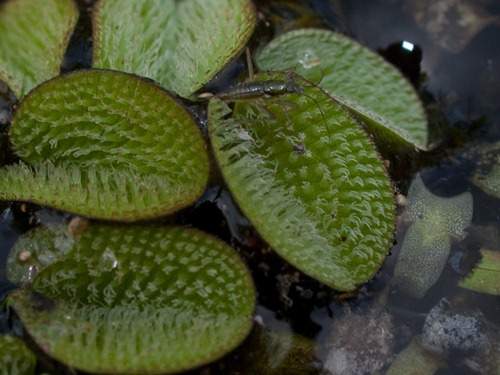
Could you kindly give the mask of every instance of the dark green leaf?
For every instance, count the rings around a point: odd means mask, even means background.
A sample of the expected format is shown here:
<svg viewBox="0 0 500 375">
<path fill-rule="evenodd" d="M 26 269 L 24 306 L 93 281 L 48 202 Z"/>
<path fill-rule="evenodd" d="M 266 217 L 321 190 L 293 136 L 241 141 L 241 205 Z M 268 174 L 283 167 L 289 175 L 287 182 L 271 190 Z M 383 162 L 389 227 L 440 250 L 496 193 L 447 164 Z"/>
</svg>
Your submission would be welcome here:
<svg viewBox="0 0 500 375">
<path fill-rule="evenodd" d="M 33 286 L 35 293 L 20 291 L 9 296 L 9 302 L 16 310 L 29 334 L 44 352 L 75 369 L 97 373 L 158 374 L 173 373 L 197 367 L 221 357 L 240 343 L 250 331 L 255 303 L 253 283 L 246 267 L 235 252 L 222 242 L 204 233 L 191 229 L 175 227 L 118 226 L 92 225 L 75 234 L 73 248 L 64 258 L 47 267 L 35 278 Z M 54 241 L 49 238 L 46 243 Z"/>
<path fill-rule="evenodd" d="M 294 75 L 260 75 L 261 80 L 292 80 L 305 90 L 305 94 L 289 94 L 274 98 L 237 102 L 231 118 L 231 111 L 223 101 L 214 98 L 209 105 L 209 129 L 216 156 L 228 185 L 242 209 L 263 237 L 277 252 L 302 271 L 336 289 L 350 290 L 370 279 L 379 268 L 391 246 L 395 211 L 392 188 L 384 166 L 372 142 L 362 128 L 341 105 L 320 89 Z"/>
<path fill-rule="evenodd" d="M 8 84 L 19 99 L 33 88 L 44 81 L 58 75 L 65 50 L 77 21 L 79 13 L 75 3 L 71 0 L 46 0 L 42 1 L 24 0 L 11 0 L 3 2 L 0 7 L 0 78 Z"/>
</svg>

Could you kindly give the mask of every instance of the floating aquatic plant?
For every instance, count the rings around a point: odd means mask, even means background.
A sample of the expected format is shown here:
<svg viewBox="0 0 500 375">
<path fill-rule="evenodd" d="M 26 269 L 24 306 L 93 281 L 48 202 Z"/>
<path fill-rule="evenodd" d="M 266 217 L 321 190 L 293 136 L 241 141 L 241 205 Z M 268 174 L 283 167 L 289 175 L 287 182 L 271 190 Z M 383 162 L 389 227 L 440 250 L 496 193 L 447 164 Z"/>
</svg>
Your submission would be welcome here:
<svg viewBox="0 0 500 375">
<path fill-rule="evenodd" d="M 257 55 L 258 66 L 262 69 L 287 69 L 294 68 L 296 72 L 327 90 L 339 101 L 361 116 L 380 144 L 385 146 L 389 143 L 396 147 L 427 149 L 428 139 L 427 120 L 420 101 L 414 89 L 395 67 L 384 61 L 383 58 L 346 36 L 326 30 L 304 29 L 291 31 L 281 35 L 265 46 Z"/>
<path fill-rule="evenodd" d="M 448 258 L 452 239 L 463 239 L 465 235 L 465 230 L 471 223 L 473 209 L 472 196 L 468 191 L 457 196 L 449 198 L 440 197 L 431 193 L 424 184 L 418 173 L 409 189 L 407 199 L 406 220 L 412 223 L 406 232 L 394 272 L 393 282 L 405 292 L 420 299 L 430 287 L 434 285 L 439 278 Z"/>
<path fill-rule="evenodd" d="M 248 41 L 254 29 L 256 21 L 256 13 L 252 2 L 248 0 L 192 0 L 188 1 L 130 0 L 100 0 L 96 5 L 93 18 L 94 28 L 94 57 L 93 66 L 129 72 L 153 79 L 166 88 L 187 97 L 199 89 L 236 56 Z M 132 16 L 134 21 L 129 21 Z"/>
<path fill-rule="evenodd" d="M 249 0 L 133 1 L 100 0 L 94 9 L 94 69 L 75 72 L 48 80 L 61 63 L 63 50 L 74 21 L 74 13 L 64 11 L 64 26 L 52 35 L 61 50 L 47 56 L 52 69 L 16 89 L 20 103 L 9 131 L 10 141 L 21 162 L 0 169 L 0 195 L 2 199 L 28 201 L 99 219 L 133 221 L 168 214 L 195 201 L 205 187 L 209 171 L 207 149 L 193 118 L 176 96 L 188 96 L 205 84 L 245 47 L 255 26 L 256 12 Z M 120 373 L 172 373 L 190 369 L 215 360 L 236 347 L 250 330 L 256 295 L 247 269 L 231 248 L 203 233 L 185 228 L 138 225 L 120 226 L 96 222 L 75 232 L 57 226 L 43 227 L 20 238 L 9 260 L 9 279 L 28 286 L 11 294 L 8 300 L 40 351 L 74 369 L 87 372 Z M 360 120 L 383 123 L 376 137 L 387 131 L 392 141 L 425 147 L 426 133 L 422 131 L 418 110 L 406 112 L 407 87 L 403 82 L 404 105 L 388 109 L 390 121 L 381 121 L 355 97 L 337 99 L 298 75 L 280 72 L 259 76 L 257 80 L 297 83 L 298 91 L 267 100 L 259 90 L 257 100 L 237 103 L 232 109 L 217 97 L 209 102 L 210 137 L 220 166 L 233 195 L 266 241 L 291 263 L 323 283 L 340 290 L 350 290 L 374 277 L 391 247 L 394 224 L 394 198 L 385 166 Z M 389 130 L 391 122 L 408 122 L 416 131 L 411 137 Z M 23 12 L 33 12 L 26 0 L 9 0 Z M 30 69 L 26 62 L 18 60 L 23 76 Z M 28 27 L 29 14 L 22 14 L 22 30 Z M 358 117 L 353 117 L 346 104 L 358 111 Z M 277 63 L 271 69 L 284 68 Z"/>
<path fill-rule="evenodd" d="M 288 261 L 311 276 L 338 290 L 350 290 L 371 279 L 385 258 L 391 242 L 394 223 L 394 202 L 392 190 L 386 171 L 375 148 L 357 121 L 337 102 L 326 93 L 297 76 L 292 77 L 305 88 L 306 95 L 291 94 L 279 98 L 288 102 L 286 106 L 281 103 L 265 103 L 274 118 L 256 109 L 254 103 L 237 102 L 232 117 L 227 117 L 231 112 L 226 103 L 213 99 L 209 105 L 209 130 L 215 153 L 224 176 L 240 207 L 267 242 Z M 283 80 L 283 74 L 269 75 L 262 74 L 258 80 Z"/>
<path fill-rule="evenodd" d="M 164 215 L 191 203 L 201 195 L 208 180 L 209 164 L 204 142 L 191 114 L 168 92 L 148 80 L 121 72 L 98 70 L 83 70 L 55 78 L 39 86 L 23 99 L 9 129 L 9 134 L 13 149 L 23 162 L 0 169 L 0 199 L 28 201 L 91 217 L 120 220 L 135 220 Z"/>
<path fill-rule="evenodd" d="M 64 250 L 33 279 L 32 290 L 20 290 L 8 296 L 8 302 L 20 317 L 28 333 L 45 353 L 73 368 L 95 373 L 173 373 L 196 367 L 221 357 L 243 340 L 252 326 L 252 316 L 255 305 L 254 287 L 247 268 L 235 252 L 222 242 L 197 230 L 177 227 L 117 226 L 94 224 L 84 227 L 73 235 L 66 232 Z M 34 240 L 47 246 L 44 252 L 56 254 L 63 227 L 56 230 L 35 229 L 41 233 L 25 235 L 24 243 Z"/>
</svg>

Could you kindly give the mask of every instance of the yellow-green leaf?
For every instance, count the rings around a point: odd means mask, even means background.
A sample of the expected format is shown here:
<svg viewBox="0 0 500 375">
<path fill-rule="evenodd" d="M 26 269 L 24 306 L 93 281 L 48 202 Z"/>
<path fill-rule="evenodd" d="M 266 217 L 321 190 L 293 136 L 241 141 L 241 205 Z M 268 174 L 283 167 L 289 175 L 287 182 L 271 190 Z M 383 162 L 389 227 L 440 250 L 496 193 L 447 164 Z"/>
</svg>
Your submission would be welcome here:
<svg viewBox="0 0 500 375">
<path fill-rule="evenodd" d="M 30 0 L 9 0 L 0 5 L 0 78 L 8 84 L 19 99 L 29 91 L 42 82 L 58 75 L 65 50 L 77 21 L 79 13 L 76 4 L 71 0 L 46 0 L 42 1 Z"/>
<path fill-rule="evenodd" d="M 15 152 L 24 162 L 0 169 L 0 199 L 28 201 L 91 217 L 120 220 L 136 220 L 168 214 L 195 201 L 204 190 L 208 179 L 209 163 L 205 143 L 192 115 L 168 92 L 147 79 L 120 72 L 100 70 L 85 70 L 58 77 L 39 86 L 22 101 L 10 127 L 10 139 Z"/>
</svg>

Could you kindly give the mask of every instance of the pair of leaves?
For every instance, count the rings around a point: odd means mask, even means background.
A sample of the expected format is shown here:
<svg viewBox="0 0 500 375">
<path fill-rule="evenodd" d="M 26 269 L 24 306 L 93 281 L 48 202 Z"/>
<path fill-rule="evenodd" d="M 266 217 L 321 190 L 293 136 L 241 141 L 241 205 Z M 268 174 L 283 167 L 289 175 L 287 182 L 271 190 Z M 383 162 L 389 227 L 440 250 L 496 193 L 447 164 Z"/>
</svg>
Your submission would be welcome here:
<svg viewBox="0 0 500 375">
<path fill-rule="evenodd" d="M 154 91 L 153 85 L 128 75 L 106 71 L 73 73 L 42 85 L 23 101 L 12 126 L 11 137 L 18 154 L 34 167 L 34 171 L 21 164 L 5 169 L 4 198 L 28 200 L 89 216 L 110 219 L 134 220 L 166 214 L 196 199 L 207 181 L 208 163 L 201 139 L 180 106 L 166 95 L 158 99 L 141 100 L 143 93 L 135 88 Z M 273 130 L 265 129 L 252 137 L 265 139 L 265 131 L 281 140 L 272 147 L 286 147 L 287 151 L 260 149 L 256 159 L 263 159 L 265 167 L 255 173 L 256 160 L 252 159 L 243 163 L 249 173 L 228 178 L 230 187 L 242 207 L 258 207 L 254 202 L 266 203 L 254 212 L 244 210 L 269 243 L 291 262 L 314 277 L 337 289 L 348 290 L 370 279 L 379 267 L 390 246 L 394 213 L 391 187 L 383 166 L 367 136 L 347 111 L 325 93 L 312 94 L 312 86 L 306 94 L 289 102 L 299 110 L 282 112 L 281 123 Z M 123 45 L 128 33 L 106 33 L 104 27 L 121 30 L 124 24 L 116 24 L 124 12 L 134 10 L 147 20 L 154 13 L 131 2 L 118 11 L 110 0 L 99 3 L 95 23 L 97 52 L 95 61 L 102 66 L 137 71 L 158 79 L 164 76 L 160 68 L 171 58 L 151 35 L 152 24 L 143 21 L 141 31 L 135 30 L 132 45 L 138 51 L 128 60 L 124 57 Z M 163 118 L 169 112 L 175 127 L 171 136 L 160 136 Z M 214 105 L 209 109 L 212 122 L 219 122 L 218 127 L 226 126 L 221 114 L 225 110 Z M 155 27 L 171 24 L 172 13 L 160 14 L 153 23 Z M 257 190 L 269 198 L 254 196 L 245 188 L 263 182 L 268 186 Z M 150 53 L 150 64 L 140 69 L 136 55 Z M 212 139 L 217 148 L 230 150 L 227 145 L 240 140 L 225 139 L 221 144 Z M 326 33 L 314 31 L 303 35 L 315 35 L 320 48 Z M 281 176 L 275 181 L 272 171 L 280 169 Z M 335 72 L 327 69 L 326 84 Z M 78 130 L 62 131 L 68 123 Z M 265 115 L 259 120 L 251 119 L 250 123 L 268 121 Z M 355 45 L 356 56 L 366 54 Z M 286 229 L 272 233 L 277 224 Z M 283 42 L 280 47 L 286 50 L 291 46 Z M 282 111 L 281 104 L 275 104 L 275 111 Z M 278 160 L 265 160 L 269 153 Z M 100 79 L 109 83 L 100 89 Z M 315 67 L 317 60 L 311 59 L 308 64 Z M 34 121 L 39 122 L 34 132 L 31 127 Z M 61 82 L 67 89 L 60 94 Z M 69 103 L 63 111 L 60 102 Z M 173 13 L 186 11 L 174 7 Z M 267 137 L 270 146 L 276 139 Z M 311 86 L 308 82 L 302 81 L 301 86 Z M 122 85 L 129 89 L 119 93 Z M 239 118 L 246 121 L 248 116 L 244 114 Z M 288 217 L 293 217 L 292 223 L 287 224 Z M 392 71 L 384 65 L 382 71 Z M 284 83 L 290 77 L 280 77 Z M 302 239 L 307 232 L 308 240 Z"/>
<path fill-rule="evenodd" d="M 427 121 L 420 101 L 414 89 L 398 70 L 386 62 L 379 56 L 351 39 L 340 34 L 325 30 L 306 29 L 292 31 L 281 35 L 263 48 L 256 57 L 260 69 L 287 69 L 294 68 L 296 72 L 312 82 L 316 82 L 357 115 L 366 123 L 378 144 L 394 152 L 399 149 L 426 149 L 428 141 Z"/>
<path fill-rule="evenodd" d="M 346 37 L 326 30 L 297 30 L 279 36 L 257 53 L 256 60 L 261 69 L 294 70 L 311 81 L 317 82 L 331 94 L 326 94 L 314 85 L 293 74 L 261 75 L 254 84 L 251 97 L 262 96 L 255 102 L 245 102 L 245 85 L 231 95 L 220 96 L 236 102 L 232 118 L 225 118 L 230 112 L 223 102 L 212 101 L 209 106 L 209 121 L 211 125 L 211 139 L 223 174 L 238 203 L 262 236 L 277 252 L 306 273 L 336 289 L 349 290 L 370 279 L 379 268 L 391 245 L 394 217 L 394 205 L 390 183 L 383 164 L 369 137 L 354 117 L 362 119 L 378 143 L 397 149 L 425 149 L 428 141 L 425 115 L 415 91 L 399 72 L 376 55 Z"/>
<path fill-rule="evenodd" d="M 139 2 L 131 0 L 99 0 L 93 10 L 94 67 L 129 72 L 153 79 L 163 86 L 184 96 L 190 95 L 211 79 L 218 71 L 232 59 L 247 42 L 255 27 L 256 13 L 250 0 L 202 0 L 165 2 L 157 0 L 147 0 Z M 63 56 L 79 16 L 78 8 L 73 0 L 50 0 L 42 2 L 31 0 L 8 0 L 0 7 L 0 31 L 3 36 L 0 42 L 0 79 L 7 83 L 19 99 L 39 84 L 58 75 Z M 199 32 L 199 25 L 204 25 L 203 32 Z"/>
<path fill-rule="evenodd" d="M 20 316 L 27 331 L 36 343 L 47 355 L 77 369 L 97 373 L 172 373 L 196 367 L 221 357 L 241 342 L 251 329 L 255 298 L 253 283 L 248 270 L 235 251 L 220 241 L 199 231 L 177 227 L 117 226 L 95 224 L 70 232 L 61 224 L 53 224 L 26 234 L 9 255 L 9 278 L 14 281 L 32 281 L 32 289 L 19 290 L 8 297 L 8 302 Z M 39 274 L 33 279 L 34 267 Z"/>
<path fill-rule="evenodd" d="M 230 119 L 227 104 L 216 99 L 209 104 L 211 136 L 221 167 L 237 200 L 266 240 L 293 264 L 336 289 L 349 290 L 372 277 L 386 255 L 392 239 L 394 208 L 390 183 L 373 144 L 349 111 L 324 92 L 296 76 L 261 76 L 261 80 L 282 83 L 292 79 L 305 89 L 305 95 L 285 95 L 278 100 L 238 103 Z M 4 174 L 6 199 L 34 201 L 93 217 L 132 220 L 165 214 L 197 198 L 206 180 L 208 163 L 201 136 L 181 105 L 153 83 L 125 73 L 96 70 L 66 75 L 41 85 L 24 99 L 11 127 L 11 138 L 16 151 L 29 165 L 10 166 Z M 183 239 L 174 241 L 165 259 L 178 254 L 184 267 L 174 275 L 149 264 L 142 270 L 168 287 L 163 295 L 133 266 L 135 250 L 143 263 L 149 259 L 143 245 L 164 251 L 160 238 L 143 236 L 137 226 L 128 230 L 90 229 L 73 245 L 77 248 L 41 272 L 34 282 L 34 289 L 50 299 L 21 290 L 11 297 L 11 303 L 19 312 L 29 332 L 50 355 L 86 371 L 146 372 L 145 365 L 156 366 L 157 358 L 166 354 L 152 344 L 156 332 L 166 332 L 163 342 L 173 345 L 171 367 L 160 371 L 176 371 L 208 362 L 228 351 L 244 337 L 253 305 L 249 298 L 239 298 L 232 285 L 220 294 L 220 308 L 241 307 L 234 321 L 212 304 L 219 299 L 200 294 L 184 299 L 178 294 L 187 290 L 204 293 L 203 277 L 180 285 L 172 280 L 180 280 L 193 269 L 191 261 L 181 257 Z M 185 96 L 198 89 L 246 43 L 255 22 L 254 10 L 247 1 L 173 2 L 168 6 L 153 0 L 140 3 L 103 0 L 96 6 L 94 66 L 123 70 L 151 78 Z M 217 31 L 208 34 L 209 43 L 196 30 L 208 21 Z M 229 28 L 219 30 L 220 9 L 228 10 Z M 216 45 L 227 45 L 226 36 L 237 35 L 223 57 Z M 227 267 L 216 282 L 226 283 L 235 273 Z M 220 251 L 199 254 L 204 259 L 220 258 Z M 212 338 L 229 343 L 221 348 L 206 341 Z M 181 200 L 176 191 L 190 191 L 189 199 Z M 192 41 L 189 48 L 176 48 L 186 38 Z M 204 47 L 210 48 L 210 56 L 198 58 Z M 141 18 L 132 28 L 128 20 L 133 15 Z M 142 241 L 128 252 L 127 241 Z M 94 367 L 87 365 L 87 359 L 101 358 Z M 156 229 L 152 232 L 167 236 L 170 229 Z M 108 361 L 125 367 L 102 367 Z M 199 250 L 200 243 L 190 243 L 187 248 Z M 160 28 L 165 27 L 165 38 L 157 38 Z M 167 137 L 161 133 L 170 127 L 175 128 Z M 253 295 L 247 282 L 242 292 Z M 70 326 L 58 324 L 69 316 Z M 205 351 L 193 350 L 199 342 Z M 117 237 L 115 244 L 103 239 Z M 135 359 L 137 348 L 145 349 Z M 132 332 L 133 340 L 124 340 Z"/>
</svg>

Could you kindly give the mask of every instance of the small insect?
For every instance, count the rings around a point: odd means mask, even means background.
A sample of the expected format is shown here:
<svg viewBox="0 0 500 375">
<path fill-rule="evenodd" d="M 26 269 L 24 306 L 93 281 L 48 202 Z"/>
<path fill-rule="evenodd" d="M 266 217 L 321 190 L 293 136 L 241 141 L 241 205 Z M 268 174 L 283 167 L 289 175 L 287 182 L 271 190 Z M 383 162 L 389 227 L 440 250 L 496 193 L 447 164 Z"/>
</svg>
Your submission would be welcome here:
<svg viewBox="0 0 500 375">
<path fill-rule="evenodd" d="M 305 86 L 294 80 L 292 76 L 294 69 L 289 69 L 281 80 L 274 79 L 270 80 L 254 81 L 252 64 L 249 51 L 247 48 L 247 64 L 249 68 L 250 80 L 233 86 L 224 91 L 215 94 L 209 93 L 203 93 L 198 96 L 199 99 L 204 99 L 217 98 L 224 101 L 231 102 L 253 101 L 260 111 L 266 114 L 273 119 L 277 118 L 269 109 L 267 103 L 270 102 L 278 104 L 283 108 L 283 112 L 287 119 L 287 126 L 289 130 L 295 132 L 294 128 L 286 107 L 295 107 L 298 105 L 281 99 L 279 97 L 289 94 L 305 95 L 316 103 L 326 124 L 323 112 L 316 100 L 305 93 Z M 306 151 L 306 146 L 301 138 L 298 145 L 292 142 L 293 150 L 299 155 L 303 155 Z"/>
<path fill-rule="evenodd" d="M 268 99 L 288 94 L 304 94 L 305 90 L 303 86 L 291 80 L 270 80 L 266 81 L 261 81 L 245 82 L 234 86 L 223 92 L 216 94 L 215 97 L 227 101 L 249 100 L 261 98 Z"/>
</svg>

